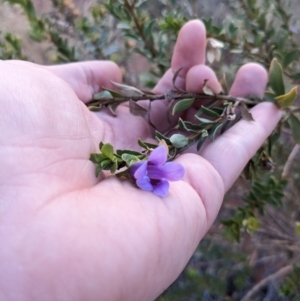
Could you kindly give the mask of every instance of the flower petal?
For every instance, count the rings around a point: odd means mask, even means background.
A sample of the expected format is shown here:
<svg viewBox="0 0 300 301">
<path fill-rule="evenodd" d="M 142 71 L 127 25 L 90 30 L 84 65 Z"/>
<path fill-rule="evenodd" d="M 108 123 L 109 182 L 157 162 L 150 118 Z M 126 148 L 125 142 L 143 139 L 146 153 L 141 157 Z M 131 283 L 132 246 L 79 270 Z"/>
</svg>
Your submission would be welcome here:
<svg viewBox="0 0 300 301">
<path fill-rule="evenodd" d="M 148 191 L 152 191 L 153 189 L 153 187 L 151 183 L 150 184 L 150 179 L 146 176 L 142 178 L 141 178 L 136 181 L 136 185 L 143 190 Z"/>
<path fill-rule="evenodd" d="M 144 163 L 143 161 L 139 161 L 135 163 L 130 166 L 130 174 L 133 178 L 134 176 L 134 174 L 139 167 Z"/>
<path fill-rule="evenodd" d="M 151 179 L 165 179 L 171 181 L 177 181 L 182 179 L 184 175 L 185 171 L 184 167 L 179 163 L 173 162 L 169 162 L 161 166 L 148 166 L 148 177 Z"/>
<path fill-rule="evenodd" d="M 165 180 L 162 180 L 158 182 L 159 183 L 155 185 L 153 190 L 154 194 L 158 195 L 156 196 L 164 197 L 168 194 L 169 190 L 169 182 Z"/>
<path fill-rule="evenodd" d="M 148 159 L 148 161 L 150 164 L 150 165 L 152 164 L 156 166 L 159 166 L 163 164 L 167 161 L 167 152 L 164 146 L 160 146 L 156 148 L 151 152 L 151 153 Z"/>
<path fill-rule="evenodd" d="M 158 180 L 163 179 L 165 174 L 163 168 L 163 166 L 153 166 L 149 165 L 147 169 L 148 173 L 149 174 L 147 174 L 150 179 L 154 179 Z"/>
<path fill-rule="evenodd" d="M 145 177 L 147 174 L 147 161 L 142 161 L 135 163 L 130 167 L 134 170 L 136 170 L 133 172 L 133 176 L 135 179 L 139 179 Z"/>
</svg>

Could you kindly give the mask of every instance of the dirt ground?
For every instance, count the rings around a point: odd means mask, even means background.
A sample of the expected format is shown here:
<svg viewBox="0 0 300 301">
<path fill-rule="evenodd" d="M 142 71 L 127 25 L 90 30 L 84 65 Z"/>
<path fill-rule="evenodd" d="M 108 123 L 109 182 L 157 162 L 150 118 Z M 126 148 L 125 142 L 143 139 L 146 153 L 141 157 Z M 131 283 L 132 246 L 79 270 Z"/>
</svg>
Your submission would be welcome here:
<svg viewBox="0 0 300 301">
<path fill-rule="evenodd" d="M 13 6 L 7 3 L 0 3 L 0 32 L 11 32 L 22 38 L 23 44 L 23 52 L 31 58 L 34 58 L 34 62 L 46 64 L 50 64 L 48 53 L 50 45 L 44 42 L 42 45 L 31 40 L 28 34 L 29 29 L 27 20 L 22 13 L 22 11 L 18 5 Z M 200 8 L 200 14 L 213 16 L 216 21 L 221 20 L 226 12 L 226 5 L 221 1 L 216 0 L 204 1 L 199 0 L 198 5 Z M 51 14 L 53 11 L 51 0 L 32 0 L 37 13 L 40 15 L 47 14 Z M 68 2 L 73 2 L 77 9 L 83 14 L 88 10 L 91 5 L 96 0 L 64 0 Z M 292 0 L 291 10 L 294 16 L 298 16 L 300 13 L 300 9 L 299 0 Z M 300 41 L 300 19 L 298 19 L 295 26 L 293 28 Z"/>
<path fill-rule="evenodd" d="M 46 55 L 46 52 L 49 51 L 49 45 L 47 43 L 43 43 L 43 47 L 41 47 L 41 44 L 33 41 L 30 38 L 28 34 L 29 28 L 27 20 L 23 14 L 22 11 L 18 5 L 13 6 L 8 3 L 0 3 L 0 32 L 11 32 L 17 35 L 22 38 L 23 46 L 23 50 L 25 55 L 30 55 L 31 59 L 32 57 L 36 63 L 49 63 L 49 56 Z M 50 14 L 53 10 L 51 3 L 51 0 L 32 0 L 37 13 L 39 14 Z M 74 4 L 75 4 L 77 9 L 81 12 L 87 11 L 93 0 L 73 0 Z"/>
</svg>

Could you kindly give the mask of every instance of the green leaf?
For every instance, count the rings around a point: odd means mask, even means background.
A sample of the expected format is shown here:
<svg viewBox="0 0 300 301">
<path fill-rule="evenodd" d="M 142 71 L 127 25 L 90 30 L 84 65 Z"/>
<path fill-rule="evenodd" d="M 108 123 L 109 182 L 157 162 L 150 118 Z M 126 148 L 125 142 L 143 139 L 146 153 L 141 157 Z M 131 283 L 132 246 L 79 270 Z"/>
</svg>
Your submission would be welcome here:
<svg viewBox="0 0 300 301">
<path fill-rule="evenodd" d="M 223 125 L 220 131 L 220 135 L 221 135 L 228 129 L 231 124 L 232 121 L 228 120 L 226 120 L 223 124 Z"/>
<path fill-rule="evenodd" d="M 275 93 L 276 96 L 279 96 L 285 94 L 285 91 L 283 77 L 283 72 L 282 67 L 276 58 L 274 58 L 271 63 L 271 65 L 269 71 L 269 82 L 271 87 Z"/>
<path fill-rule="evenodd" d="M 246 179 L 248 180 L 252 180 L 254 177 L 256 173 L 256 167 L 253 160 L 252 159 L 250 160 L 249 161 L 245 167 L 243 171 L 244 174 Z"/>
<path fill-rule="evenodd" d="M 124 154 L 128 154 L 136 156 L 143 156 L 143 154 L 137 151 L 129 150 L 117 150 L 116 153 L 120 156 L 122 156 Z M 157 147 L 156 145 L 155 147 Z"/>
<path fill-rule="evenodd" d="M 246 228 L 247 232 L 251 234 L 252 236 L 255 232 L 255 231 L 259 229 L 260 228 L 260 224 L 259 220 L 255 217 L 253 217 L 251 216 L 250 218 L 244 219 L 242 223 L 245 228 Z"/>
<path fill-rule="evenodd" d="M 172 145 L 172 144 L 169 138 L 161 133 L 157 131 L 155 133 L 155 138 L 159 141 L 163 139 L 168 145 Z"/>
<path fill-rule="evenodd" d="M 124 153 L 123 155 L 122 153 L 122 160 L 125 161 L 127 166 L 129 167 L 133 164 L 139 161 L 140 161 L 138 157 L 134 155 L 128 153 Z"/>
<path fill-rule="evenodd" d="M 116 160 L 112 165 L 110 169 L 111 174 L 114 174 L 118 168 L 118 164 Z"/>
<path fill-rule="evenodd" d="M 95 175 L 96 173 L 96 177 L 98 177 L 100 173 L 103 169 L 99 164 L 96 168 Z"/>
<path fill-rule="evenodd" d="M 183 136 L 185 135 L 179 134 L 175 134 L 170 137 L 170 140 L 172 144 L 175 148 L 181 148 L 187 145 L 189 141 L 188 141 L 187 137 Z"/>
<path fill-rule="evenodd" d="M 172 112 L 173 115 L 177 113 L 181 112 L 189 108 L 193 105 L 194 102 L 194 98 L 186 98 L 188 99 L 184 99 L 177 102 L 174 106 Z"/>
<path fill-rule="evenodd" d="M 195 114 L 195 118 L 201 122 L 201 123 L 208 124 L 215 123 L 213 122 L 215 121 L 211 120 L 205 118 L 201 118 L 196 115 Z"/>
<path fill-rule="evenodd" d="M 145 36 L 151 40 L 153 40 L 153 35 L 154 29 L 156 25 L 156 19 L 154 19 L 150 21 L 144 28 L 144 30 Z"/>
<path fill-rule="evenodd" d="M 104 154 L 92 153 L 90 156 L 89 160 L 93 162 L 94 163 L 101 163 L 102 160 L 106 159 L 106 156 L 102 155 Z"/>
<path fill-rule="evenodd" d="M 111 160 L 113 160 L 114 156 L 114 150 L 112 145 L 108 143 L 106 144 L 105 144 L 101 147 L 100 151 L 101 149 L 101 153 Z"/>
<path fill-rule="evenodd" d="M 288 93 L 280 96 L 277 96 L 275 99 L 275 101 L 278 107 L 282 109 L 285 108 L 289 107 L 289 106 L 293 105 L 297 97 L 297 86 L 293 88 Z"/>
<path fill-rule="evenodd" d="M 234 38 L 238 29 L 233 23 L 230 23 L 229 27 L 228 28 L 229 34 L 232 35 L 230 36 Z"/>
<path fill-rule="evenodd" d="M 102 168 L 103 169 L 107 169 L 108 165 L 109 167 L 114 163 L 109 159 L 104 159 L 106 160 L 102 160 L 100 164 L 100 165 Z"/>
<path fill-rule="evenodd" d="M 233 220 L 223 220 L 222 223 L 225 227 L 225 236 L 226 236 L 230 239 L 234 241 L 239 242 L 240 240 L 240 227 L 239 223 Z"/>
<path fill-rule="evenodd" d="M 299 237 L 300 235 L 300 222 L 297 221 L 295 224 L 296 233 Z"/>
<path fill-rule="evenodd" d="M 220 124 L 217 124 L 213 127 L 210 129 L 209 137 L 213 142 L 218 131 L 223 125 L 223 123 L 218 123 Z"/>
<path fill-rule="evenodd" d="M 180 130 L 186 131 L 188 132 L 199 133 L 199 131 L 204 129 L 207 126 L 204 124 L 194 124 L 190 122 L 186 121 L 184 121 L 181 119 L 179 119 L 178 123 Z"/>
<path fill-rule="evenodd" d="M 204 106 L 201 106 L 202 110 L 203 113 L 208 116 L 215 117 L 220 117 L 220 113 L 219 115 L 217 112 L 210 109 Z"/>
<path fill-rule="evenodd" d="M 300 51 L 298 50 L 293 50 L 285 54 L 283 62 L 283 66 L 284 68 L 286 67 L 293 62 L 293 61 L 298 59 L 300 55 Z"/>
<path fill-rule="evenodd" d="M 113 99 L 113 97 L 111 93 L 109 91 L 105 90 L 99 93 L 97 93 L 93 95 L 93 99 L 96 100 L 102 99 L 104 98 Z"/>
<path fill-rule="evenodd" d="M 122 95 L 118 92 L 107 88 L 103 88 L 104 91 L 108 91 L 113 97 L 122 97 Z"/>
<path fill-rule="evenodd" d="M 280 132 L 277 130 L 275 130 L 268 139 L 268 152 L 271 157 L 272 153 L 273 145 L 277 142 L 280 137 Z"/>
<path fill-rule="evenodd" d="M 300 144 L 300 120 L 293 114 L 291 114 L 289 119 L 288 122 L 291 128 L 294 139 L 297 144 Z"/>
<path fill-rule="evenodd" d="M 220 82 L 222 89 L 225 94 L 228 94 L 228 90 L 229 91 L 226 77 L 226 73 L 225 75 L 224 73 L 220 81 Z"/>
<path fill-rule="evenodd" d="M 274 93 L 270 91 L 265 91 L 264 98 L 265 100 L 270 102 L 275 103 L 275 97 L 276 97 Z"/>
<path fill-rule="evenodd" d="M 186 125 L 184 121 L 180 118 L 178 120 L 178 125 L 181 130 L 186 131 L 190 131 L 190 130 Z"/>
<path fill-rule="evenodd" d="M 90 105 L 92 106 L 88 106 L 88 109 L 93 112 L 96 112 L 101 110 L 102 109 L 102 105 L 98 105 L 96 106 Z"/>
<path fill-rule="evenodd" d="M 153 149 L 157 147 L 158 145 L 146 142 L 139 139 L 138 138 L 138 142 L 139 146 L 140 146 L 145 149 L 147 150 L 149 149 Z"/>
<path fill-rule="evenodd" d="M 207 137 L 207 135 L 202 136 L 198 141 L 197 146 L 197 151 L 199 151 L 202 145 Z"/>
</svg>

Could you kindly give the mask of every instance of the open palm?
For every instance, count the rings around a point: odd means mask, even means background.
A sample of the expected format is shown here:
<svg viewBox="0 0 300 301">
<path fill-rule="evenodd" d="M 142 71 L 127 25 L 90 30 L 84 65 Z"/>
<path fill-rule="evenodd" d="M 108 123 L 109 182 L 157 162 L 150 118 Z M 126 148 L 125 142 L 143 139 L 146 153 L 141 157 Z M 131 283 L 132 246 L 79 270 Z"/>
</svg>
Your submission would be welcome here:
<svg viewBox="0 0 300 301">
<path fill-rule="evenodd" d="M 220 207 L 225 191 L 232 185 L 247 162 L 271 132 L 279 120 L 280 114 L 274 105 L 265 103 L 257 106 L 251 111 L 256 122 L 241 121 L 206 147 L 199 155 L 191 153 L 182 155 L 176 160 L 184 165 L 186 172 L 184 180 L 171 184 L 169 195 L 162 199 L 149 192 L 137 189 L 129 182 L 102 175 L 95 177 L 93 164 L 88 160 L 90 153 L 97 152 L 99 141 L 112 143 L 116 148 L 137 148 L 137 138 L 151 139 L 151 130 L 144 118 L 131 116 L 126 106 L 119 106 L 117 119 L 106 112 L 90 113 L 84 104 L 103 86 L 110 87 L 110 80 L 121 82 L 121 73 L 117 66 L 110 62 L 91 62 L 45 67 L 25 62 L 9 61 L 0 63 L 0 242 L 0 300 L 124 300 L 152 300 L 172 283 L 183 269 L 199 242 L 214 221 Z M 210 87 L 216 92 L 220 92 L 220 86 L 212 70 L 205 66 L 205 30 L 201 21 L 191 21 L 185 25 L 181 31 L 173 54 L 172 67 L 160 81 L 154 91 L 161 93 L 172 88 L 172 78 L 175 71 L 183 66 L 182 76 L 178 80 L 178 86 L 192 92 L 200 92 L 204 79 L 209 79 Z M 250 94 L 263 95 L 268 76 L 263 68 L 254 64 L 248 64 L 241 68 L 231 89 L 231 95 L 242 96 Z M 162 100 L 153 104 L 152 119 L 162 129 L 168 126 L 166 119 L 166 105 Z"/>
</svg>

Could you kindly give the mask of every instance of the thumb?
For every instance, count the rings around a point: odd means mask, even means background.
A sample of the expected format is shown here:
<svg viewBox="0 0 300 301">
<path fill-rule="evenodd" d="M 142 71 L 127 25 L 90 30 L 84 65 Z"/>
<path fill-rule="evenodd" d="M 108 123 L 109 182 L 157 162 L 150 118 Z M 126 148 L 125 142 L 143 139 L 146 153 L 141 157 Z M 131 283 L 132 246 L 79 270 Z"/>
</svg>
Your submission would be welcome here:
<svg viewBox="0 0 300 301">
<path fill-rule="evenodd" d="M 71 63 L 59 65 L 47 66 L 37 65 L 29 62 L 21 61 L 10 61 L 11 64 L 15 64 L 19 66 L 24 66 L 33 65 L 40 68 L 45 69 L 51 72 L 66 82 L 73 90 L 81 101 L 85 103 L 92 100 L 94 94 L 102 90 L 103 87 L 108 88 L 113 88 L 111 81 L 118 82 L 122 82 L 122 74 L 120 69 L 114 62 L 110 61 L 92 61 Z"/>
</svg>

